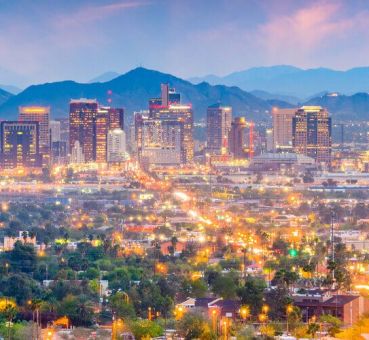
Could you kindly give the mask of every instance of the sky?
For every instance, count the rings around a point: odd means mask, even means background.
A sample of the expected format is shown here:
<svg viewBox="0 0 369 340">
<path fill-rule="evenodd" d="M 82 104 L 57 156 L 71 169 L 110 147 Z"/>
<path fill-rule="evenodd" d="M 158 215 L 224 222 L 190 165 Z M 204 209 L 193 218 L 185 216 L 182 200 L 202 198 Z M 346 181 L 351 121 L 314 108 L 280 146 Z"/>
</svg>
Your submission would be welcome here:
<svg viewBox="0 0 369 340">
<path fill-rule="evenodd" d="M 284 64 L 305 68 L 326 67 L 343 70 L 359 66 L 369 66 L 369 0 L 304 1 L 298 0 L 105 0 L 0 0 L 0 84 L 9 84 L 24 87 L 30 84 L 69 79 L 85 82 L 107 71 L 126 72 L 133 68 L 140 66 L 173 74 L 185 78 L 210 74 L 223 75 L 253 67 Z"/>
</svg>

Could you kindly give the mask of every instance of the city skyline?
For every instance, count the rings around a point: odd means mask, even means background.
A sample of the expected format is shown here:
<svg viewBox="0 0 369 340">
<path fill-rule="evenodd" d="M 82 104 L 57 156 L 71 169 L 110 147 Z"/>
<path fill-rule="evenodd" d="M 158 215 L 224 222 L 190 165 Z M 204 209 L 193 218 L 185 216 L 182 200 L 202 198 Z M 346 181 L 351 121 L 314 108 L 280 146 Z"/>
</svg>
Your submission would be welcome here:
<svg viewBox="0 0 369 340">
<path fill-rule="evenodd" d="M 15 2 L 1 1 L 0 28 L 1 32 L 0 47 L 0 83 L 24 87 L 32 83 L 69 79 L 87 81 L 107 71 L 125 72 L 140 65 L 170 73 L 186 78 L 208 74 L 222 75 L 256 66 L 289 64 L 304 68 L 327 66 L 337 69 L 345 69 L 366 65 L 367 46 L 365 33 L 368 29 L 369 5 L 363 1 L 346 2 L 340 1 L 247 1 L 235 1 L 231 7 L 226 1 L 183 1 L 171 2 L 162 0 L 152 1 L 141 0 L 123 1 L 83 1 L 52 4 L 42 0 L 37 3 L 19 0 Z M 219 53 L 223 46 L 226 53 Z M 16 20 L 17 26 L 11 25 Z"/>
</svg>

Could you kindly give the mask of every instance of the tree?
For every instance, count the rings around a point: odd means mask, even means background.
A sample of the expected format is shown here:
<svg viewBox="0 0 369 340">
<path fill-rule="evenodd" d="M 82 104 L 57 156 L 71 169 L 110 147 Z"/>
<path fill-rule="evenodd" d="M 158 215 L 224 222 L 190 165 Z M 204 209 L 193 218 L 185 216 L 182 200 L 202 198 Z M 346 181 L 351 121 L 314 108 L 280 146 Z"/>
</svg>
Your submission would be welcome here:
<svg viewBox="0 0 369 340">
<path fill-rule="evenodd" d="M 69 318 L 73 326 L 77 326 L 87 327 L 91 326 L 94 322 L 94 318 L 93 307 L 88 301 L 85 296 L 81 296 L 77 297 L 72 295 L 68 295 L 60 303 L 57 308 L 57 313 L 59 317 L 66 316 Z"/>
<path fill-rule="evenodd" d="M 327 325 L 328 325 L 327 330 L 329 335 L 333 337 L 335 337 L 336 334 L 340 332 L 340 328 L 342 325 L 342 321 L 338 318 L 328 314 L 324 315 L 321 315 L 319 319 L 321 320 L 319 321 Z"/>
<path fill-rule="evenodd" d="M 288 290 L 286 287 L 277 287 L 276 289 L 272 289 L 267 291 L 265 295 L 266 303 L 266 304 L 270 306 L 270 318 L 280 320 L 285 318 L 286 316 L 286 310 L 287 306 L 291 304 L 293 300 L 290 298 Z"/>
<path fill-rule="evenodd" d="M 19 305 L 23 304 L 34 295 L 39 293 L 39 286 L 37 282 L 31 279 L 28 275 L 21 273 L 16 273 L 10 275 L 2 280 L 0 283 L 1 290 L 4 295 L 7 296 L 13 297 Z"/>
<path fill-rule="evenodd" d="M 34 271 L 36 267 L 37 257 L 33 245 L 25 244 L 21 244 L 23 242 L 17 241 L 14 246 L 13 250 L 9 253 L 10 262 L 10 266 L 14 271 L 18 271 L 22 272 L 29 273 Z"/>
<path fill-rule="evenodd" d="M 117 292 L 109 297 L 109 305 L 111 309 L 116 316 L 118 317 L 131 319 L 135 317 L 135 312 L 133 306 L 127 300 L 127 296 L 125 293 L 121 292 Z"/>
<path fill-rule="evenodd" d="M 136 339 L 140 340 L 141 339 L 154 338 L 162 335 L 163 331 L 162 327 L 158 324 L 152 321 L 148 320 L 139 320 L 135 321 L 131 321 L 129 324 L 130 328 Z"/>
<path fill-rule="evenodd" d="M 237 286 L 235 281 L 234 278 L 229 275 L 223 275 L 225 276 L 221 276 L 217 277 L 213 283 L 212 288 L 213 292 L 218 295 L 225 299 L 230 299 L 235 297 L 236 296 Z"/>
<path fill-rule="evenodd" d="M 207 292 L 208 288 L 206 284 L 203 279 L 196 279 L 198 280 L 193 280 L 191 283 L 191 296 L 198 298 L 200 298 L 205 297 L 205 296 Z"/>
<path fill-rule="evenodd" d="M 213 339 L 214 336 L 211 331 L 209 324 L 205 319 L 201 313 L 195 312 L 190 311 L 185 313 L 183 317 L 178 324 L 178 331 L 186 340 L 197 339 L 207 340 L 208 339 Z"/>
<path fill-rule="evenodd" d="M 248 276 L 246 279 L 245 284 L 237 289 L 237 295 L 241 301 L 241 304 L 250 306 L 251 310 L 253 314 L 257 314 L 260 310 L 263 303 L 263 294 L 266 287 L 265 281 L 259 278 Z"/>
<path fill-rule="evenodd" d="M 297 273 L 293 271 L 282 269 L 276 272 L 274 277 L 271 283 L 289 288 L 289 286 L 297 281 L 299 277 Z"/>
<path fill-rule="evenodd" d="M 312 322 L 313 323 L 309 323 L 308 328 L 308 329 L 307 333 L 311 335 L 314 339 L 316 334 L 317 333 L 320 327 L 318 323 Z"/>
</svg>

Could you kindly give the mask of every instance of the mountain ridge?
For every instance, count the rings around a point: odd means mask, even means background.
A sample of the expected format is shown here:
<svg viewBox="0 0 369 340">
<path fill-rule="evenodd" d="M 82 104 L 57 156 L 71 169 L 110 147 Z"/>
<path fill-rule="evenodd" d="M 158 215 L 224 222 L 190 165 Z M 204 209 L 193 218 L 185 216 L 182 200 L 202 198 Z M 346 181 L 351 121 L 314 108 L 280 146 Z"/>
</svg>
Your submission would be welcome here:
<svg viewBox="0 0 369 340">
<path fill-rule="evenodd" d="M 232 106 L 236 115 L 245 115 L 250 119 L 268 119 L 271 106 L 268 102 L 254 96 L 236 87 L 228 87 L 224 85 L 213 86 L 207 83 L 202 83 L 195 85 L 187 81 L 172 75 L 139 67 L 128 72 L 107 82 L 91 83 L 80 83 L 70 80 L 34 85 L 27 88 L 19 94 L 10 98 L 0 106 L 0 117 L 16 118 L 19 105 L 51 105 L 53 117 L 67 117 L 69 100 L 73 98 L 95 98 L 103 105 L 108 105 L 108 91 L 112 91 L 112 105 L 119 107 L 123 106 L 129 114 L 136 110 L 147 109 L 148 98 L 160 95 L 160 83 L 168 83 L 182 94 L 182 102 L 192 102 L 195 114 L 195 119 L 205 118 L 207 106 L 219 101 Z"/>
<path fill-rule="evenodd" d="M 358 67 L 345 70 L 335 70 L 323 67 L 317 68 L 303 69 L 288 65 L 277 65 L 265 67 L 256 67 L 232 73 L 223 77 L 219 77 L 215 75 L 209 75 L 202 77 L 190 78 L 191 81 L 200 82 L 205 79 L 212 84 L 216 84 L 221 83 L 228 86 L 237 86 L 246 91 L 260 90 L 281 95 L 288 95 L 303 98 L 307 98 L 319 92 L 326 91 L 332 92 L 337 91 L 347 95 L 359 92 L 369 92 L 369 67 Z"/>
</svg>

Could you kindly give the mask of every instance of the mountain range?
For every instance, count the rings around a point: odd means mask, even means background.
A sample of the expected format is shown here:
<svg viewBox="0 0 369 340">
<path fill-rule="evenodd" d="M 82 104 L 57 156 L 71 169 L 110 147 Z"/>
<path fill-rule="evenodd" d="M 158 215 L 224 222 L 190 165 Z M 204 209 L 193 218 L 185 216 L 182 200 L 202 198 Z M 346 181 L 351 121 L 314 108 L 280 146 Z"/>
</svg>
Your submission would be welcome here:
<svg viewBox="0 0 369 340">
<path fill-rule="evenodd" d="M 334 70 L 326 68 L 304 69 L 286 65 L 280 65 L 276 66 L 251 68 L 246 70 L 232 73 L 223 77 L 219 77 L 214 75 L 210 75 L 203 77 L 199 77 L 188 79 L 194 83 L 205 81 L 211 84 L 223 84 L 229 86 L 237 86 L 246 91 L 260 90 L 268 92 L 297 97 L 301 99 L 305 99 L 320 92 L 333 92 L 337 91 L 346 95 L 361 92 L 369 92 L 369 67 L 359 67 L 344 71 Z"/>
<path fill-rule="evenodd" d="M 9 98 L 13 96 L 12 94 L 0 88 L 0 105 L 1 105 L 7 101 L 8 101 Z"/>
<path fill-rule="evenodd" d="M 364 92 L 351 95 L 335 93 L 324 91 L 311 98 L 301 99 L 295 96 L 260 90 L 248 92 L 236 86 L 212 85 L 206 82 L 195 84 L 172 75 L 140 67 L 109 80 L 116 75 L 110 71 L 97 78 L 91 83 L 78 83 L 70 80 L 30 86 L 17 95 L 13 95 L 6 91 L 0 89 L 0 119 L 16 119 L 18 114 L 18 107 L 22 105 L 47 105 L 52 107 L 52 118 L 62 118 L 68 116 L 70 98 L 95 98 L 103 105 L 108 105 L 108 96 L 112 99 L 111 106 L 124 107 L 129 117 L 134 111 L 147 109 L 148 98 L 160 96 L 160 83 L 168 83 L 182 94 L 182 103 L 192 103 L 194 111 L 195 121 L 206 117 L 206 108 L 210 105 L 219 102 L 233 107 L 234 116 L 243 115 L 249 119 L 257 121 L 269 119 L 271 110 L 274 105 L 283 108 L 305 105 L 320 105 L 327 108 L 335 119 L 369 120 L 369 94 Z M 276 71 L 280 76 L 289 70 L 293 74 L 295 68 L 285 67 L 277 67 Z M 263 75 L 264 79 L 272 76 Z M 111 90 L 112 96 L 107 95 Z M 268 73 L 266 69 L 264 73 Z"/>
<path fill-rule="evenodd" d="M 160 83 L 167 83 L 181 93 L 183 102 L 192 103 L 196 120 L 205 118 L 207 106 L 219 102 L 232 106 L 235 113 L 259 120 L 268 119 L 273 103 L 259 98 L 238 88 L 221 85 L 212 86 L 205 82 L 195 85 L 187 81 L 168 74 L 139 67 L 110 81 L 89 83 L 85 84 L 72 81 L 64 81 L 30 86 L 22 92 L 10 98 L 0 106 L 0 118 L 13 119 L 17 117 L 18 107 L 22 105 L 51 105 L 53 117 L 67 117 L 69 109 L 68 105 L 71 98 L 95 98 L 102 104 L 107 104 L 108 91 L 112 91 L 111 97 L 113 106 L 124 107 L 129 114 L 136 110 L 147 109 L 148 98 L 160 96 Z M 288 103 L 280 102 L 280 104 L 289 107 Z"/>
</svg>

